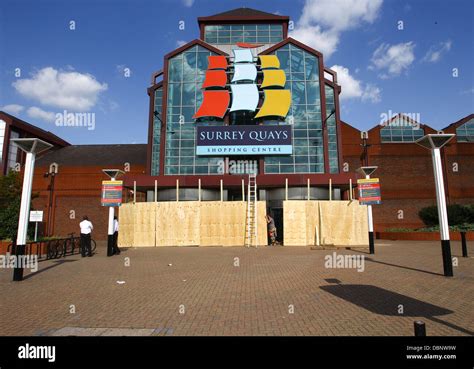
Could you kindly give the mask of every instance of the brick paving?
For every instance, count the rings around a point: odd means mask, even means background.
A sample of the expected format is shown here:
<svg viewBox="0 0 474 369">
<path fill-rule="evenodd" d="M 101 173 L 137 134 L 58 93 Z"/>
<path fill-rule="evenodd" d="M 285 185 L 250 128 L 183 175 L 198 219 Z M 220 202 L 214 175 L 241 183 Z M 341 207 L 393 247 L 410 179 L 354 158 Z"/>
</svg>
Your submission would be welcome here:
<svg viewBox="0 0 474 369">
<path fill-rule="evenodd" d="M 215 247 L 126 248 L 121 255 L 107 258 L 104 246 L 99 247 L 94 258 L 70 256 L 60 261 L 42 261 L 36 273 L 25 272 L 25 281 L 11 282 L 12 269 L 0 269 L 0 335 L 292 335 L 345 335 L 349 336 L 372 335 L 413 335 L 413 321 L 420 319 L 426 322 L 428 335 L 474 335 L 474 257 L 462 258 L 460 242 L 452 242 L 453 256 L 458 257 L 459 266 L 454 267 L 455 277 L 449 278 L 442 276 L 440 242 L 377 241 L 375 255 L 369 255 L 363 250 L 336 250 L 339 255 L 365 255 L 365 270 L 325 268 L 325 255 L 333 254 L 334 250 L 312 250 L 308 247 L 263 247 L 259 248 Z M 469 246 L 470 255 L 474 255 L 472 242 Z M 130 266 L 125 266 L 125 258 L 130 258 Z M 237 259 L 240 266 L 234 266 Z"/>
</svg>

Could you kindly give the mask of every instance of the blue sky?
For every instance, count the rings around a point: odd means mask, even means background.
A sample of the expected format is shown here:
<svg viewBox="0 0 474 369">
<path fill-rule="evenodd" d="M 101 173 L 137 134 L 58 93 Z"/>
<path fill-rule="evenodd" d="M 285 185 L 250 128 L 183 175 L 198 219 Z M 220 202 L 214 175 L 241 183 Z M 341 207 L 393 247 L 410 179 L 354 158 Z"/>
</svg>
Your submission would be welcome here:
<svg viewBox="0 0 474 369">
<path fill-rule="evenodd" d="M 341 97 L 341 118 L 359 129 L 368 129 L 379 123 L 383 114 L 401 112 L 419 114 L 421 122 L 439 129 L 473 112 L 474 92 L 473 62 L 474 58 L 474 2 L 469 0 L 440 1 L 436 0 L 328 0 L 308 1 L 261 0 L 257 1 L 219 0 L 4 0 L 0 4 L 0 107 L 29 122 L 54 133 L 74 144 L 103 143 L 145 143 L 148 129 L 148 98 L 146 91 L 152 72 L 162 68 L 163 56 L 177 47 L 178 43 L 199 37 L 196 17 L 214 14 L 243 6 L 289 16 L 294 23 L 292 36 L 323 52 L 325 65 L 336 69 L 343 91 Z M 62 127 L 55 124 L 53 115 L 64 110 L 95 113 L 95 126 L 92 131 L 86 127 Z M 124 76 L 123 69 L 130 68 L 130 77 Z M 184 31 L 178 28 L 180 20 L 185 22 Z M 75 21 L 75 29 L 71 30 L 71 21 Z"/>
</svg>

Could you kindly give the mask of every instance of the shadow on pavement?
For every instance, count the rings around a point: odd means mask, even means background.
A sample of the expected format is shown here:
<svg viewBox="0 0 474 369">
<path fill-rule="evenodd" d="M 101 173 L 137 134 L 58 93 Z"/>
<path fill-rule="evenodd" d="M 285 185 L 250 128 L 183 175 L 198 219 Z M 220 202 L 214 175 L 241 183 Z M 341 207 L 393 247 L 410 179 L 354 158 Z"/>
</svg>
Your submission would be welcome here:
<svg viewBox="0 0 474 369">
<path fill-rule="evenodd" d="M 319 286 L 322 290 L 353 304 L 365 309 L 375 314 L 389 316 L 420 317 L 424 317 L 437 323 L 445 325 L 451 328 L 470 335 L 474 335 L 474 332 L 436 318 L 434 317 L 455 313 L 451 310 L 403 295 L 376 286 L 368 285 L 354 285 L 334 284 L 327 286 Z M 399 314 L 399 305 L 403 305 L 403 314 Z"/>
<path fill-rule="evenodd" d="M 45 268 L 39 270 L 35 272 L 32 272 L 25 276 L 24 277 L 23 279 L 25 280 L 35 276 L 43 272 L 51 269 L 65 263 L 69 263 L 77 261 L 78 260 L 56 260 L 52 261 L 53 264 Z"/>
</svg>

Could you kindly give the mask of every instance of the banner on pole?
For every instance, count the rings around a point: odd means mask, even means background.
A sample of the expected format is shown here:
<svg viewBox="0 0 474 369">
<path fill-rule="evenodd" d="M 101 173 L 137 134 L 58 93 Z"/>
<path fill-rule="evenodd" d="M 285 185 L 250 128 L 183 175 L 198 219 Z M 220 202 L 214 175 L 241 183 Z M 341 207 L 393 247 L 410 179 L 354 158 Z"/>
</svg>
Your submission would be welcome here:
<svg viewBox="0 0 474 369">
<path fill-rule="evenodd" d="M 379 178 L 372 178 L 368 179 L 361 179 L 357 180 L 358 185 L 359 201 L 359 205 L 376 205 L 381 203 L 381 196 Z"/>
<path fill-rule="evenodd" d="M 102 181 L 102 189 L 101 206 L 111 206 L 113 207 L 122 205 L 122 197 L 123 181 L 114 181 L 108 180 L 110 181 Z"/>
</svg>

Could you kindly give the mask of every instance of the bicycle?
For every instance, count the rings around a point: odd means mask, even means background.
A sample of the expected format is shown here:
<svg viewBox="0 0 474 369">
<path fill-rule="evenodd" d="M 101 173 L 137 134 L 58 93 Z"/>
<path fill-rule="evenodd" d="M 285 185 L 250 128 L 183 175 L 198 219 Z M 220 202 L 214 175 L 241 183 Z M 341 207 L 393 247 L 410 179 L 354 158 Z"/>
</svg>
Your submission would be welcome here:
<svg viewBox="0 0 474 369">
<path fill-rule="evenodd" d="M 69 251 L 70 255 L 74 255 L 76 248 L 79 254 L 80 252 L 81 254 L 81 246 L 80 237 L 74 237 L 75 233 L 73 232 L 68 234 L 70 237 L 67 239 L 65 239 L 65 256 Z M 96 249 L 97 246 L 95 240 L 91 239 L 91 252 L 94 253 Z"/>
</svg>

